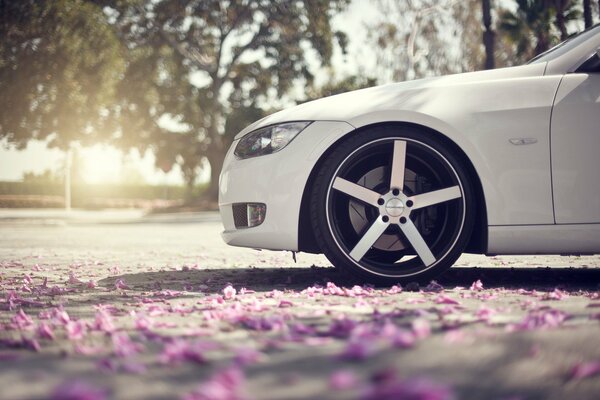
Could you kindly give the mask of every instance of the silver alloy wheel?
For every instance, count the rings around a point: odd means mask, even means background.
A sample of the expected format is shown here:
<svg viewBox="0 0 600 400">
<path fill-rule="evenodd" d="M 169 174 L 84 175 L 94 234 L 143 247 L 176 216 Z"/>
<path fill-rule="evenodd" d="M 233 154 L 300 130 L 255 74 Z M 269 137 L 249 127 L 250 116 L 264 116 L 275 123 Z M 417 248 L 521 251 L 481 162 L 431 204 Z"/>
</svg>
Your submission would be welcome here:
<svg viewBox="0 0 600 400">
<path fill-rule="evenodd" d="M 350 262 L 369 273 L 384 277 L 407 277 L 419 274 L 433 267 L 451 251 L 459 237 L 465 220 L 465 202 L 461 180 L 450 162 L 439 152 L 427 144 L 411 138 L 385 138 L 366 143 L 349 154 L 337 168 L 327 190 L 327 220 L 328 228 L 337 246 Z M 360 164 L 360 154 L 377 146 L 387 146 L 391 155 L 391 164 L 389 168 L 389 177 L 383 186 L 369 188 L 358 184 L 359 180 L 347 179 L 353 164 Z M 356 238 L 339 231 L 346 214 L 333 210 L 333 197 L 346 197 L 351 209 L 357 212 L 350 202 L 363 204 L 366 214 L 370 215 L 363 229 L 356 233 Z M 424 192 L 416 191 L 414 182 L 410 185 L 404 180 L 407 175 L 415 176 L 415 180 L 424 173 L 423 164 L 438 171 L 425 171 L 435 181 L 435 173 L 445 169 L 443 178 L 438 176 L 439 182 L 433 182 L 436 189 Z M 404 245 L 391 247 L 386 262 L 376 262 L 372 253 L 385 251 L 378 244 L 384 237 L 397 236 Z M 440 206 L 453 205 L 452 209 L 447 207 L 435 218 L 442 221 L 439 225 L 437 242 L 424 234 L 428 225 L 425 215 L 433 208 L 433 214 L 440 213 Z M 374 170 L 358 171 L 363 176 Z M 380 164 L 367 167 L 381 168 Z M 355 223 L 344 227 L 357 227 Z M 410 251 L 398 251 L 399 247 Z M 448 219 L 450 211 L 452 218 Z"/>
</svg>

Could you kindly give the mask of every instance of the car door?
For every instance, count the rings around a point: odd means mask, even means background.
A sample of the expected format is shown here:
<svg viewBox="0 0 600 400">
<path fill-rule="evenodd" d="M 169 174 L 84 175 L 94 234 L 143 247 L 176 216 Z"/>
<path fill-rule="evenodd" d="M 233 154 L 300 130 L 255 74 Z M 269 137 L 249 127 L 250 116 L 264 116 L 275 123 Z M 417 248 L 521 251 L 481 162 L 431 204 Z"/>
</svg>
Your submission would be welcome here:
<svg viewBox="0 0 600 400">
<path fill-rule="evenodd" d="M 555 223 L 563 224 L 600 223 L 600 56 L 596 54 L 576 72 L 566 74 L 561 81 L 556 96 L 551 119 L 551 162 Z"/>
</svg>

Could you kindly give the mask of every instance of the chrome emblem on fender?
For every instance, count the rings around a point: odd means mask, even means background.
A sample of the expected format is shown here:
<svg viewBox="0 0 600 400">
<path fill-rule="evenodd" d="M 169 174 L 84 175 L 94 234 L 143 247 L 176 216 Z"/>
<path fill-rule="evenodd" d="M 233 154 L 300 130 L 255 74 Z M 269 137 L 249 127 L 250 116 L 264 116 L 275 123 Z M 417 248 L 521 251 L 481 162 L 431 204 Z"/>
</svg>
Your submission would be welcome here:
<svg viewBox="0 0 600 400">
<path fill-rule="evenodd" d="M 525 145 L 538 143 L 536 138 L 512 138 L 508 140 L 510 141 L 509 142 L 514 145 Z"/>
</svg>

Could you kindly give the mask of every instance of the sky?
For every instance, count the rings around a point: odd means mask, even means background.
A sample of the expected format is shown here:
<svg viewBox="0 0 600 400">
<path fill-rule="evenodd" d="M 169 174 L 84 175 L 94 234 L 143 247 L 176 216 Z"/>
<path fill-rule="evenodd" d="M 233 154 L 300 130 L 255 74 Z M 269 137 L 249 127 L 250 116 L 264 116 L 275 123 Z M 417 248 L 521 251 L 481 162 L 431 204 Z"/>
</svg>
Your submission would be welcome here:
<svg viewBox="0 0 600 400">
<path fill-rule="evenodd" d="M 84 163 L 82 174 L 87 183 L 118 183 L 126 170 L 137 170 L 146 182 L 152 184 L 182 184 L 183 180 L 178 167 L 173 168 L 169 173 L 164 173 L 154 167 L 154 156 L 150 151 L 140 155 L 137 151 L 131 151 L 126 155 L 109 146 L 103 145 L 96 145 L 89 148 L 81 148 L 79 151 Z M 366 33 L 365 23 L 372 20 L 376 16 L 375 12 L 366 0 L 353 0 L 347 10 L 335 17 L 333 24 L 336 29 L 346 32 L 349 38 L 348 54 L 344 56 L 339 52 L 335 53 L 332 62 L 335 71 L 342 77 L 346 75 L 358 73 L 359 67 L 369 69 L 374 67 L 374 57 L 365 45 Z M 19 151 L 12 149 L 7 149 L 6 141 L 0 141 L 0 181 L 21 181 L 24 172 L 31 172 L 40 173 L 48 169 L 56 170 L 64 164 L 65 154 L 58 149 L 47 149 L 44 142 L 31 141 L 25 150 Z M 325 73 L 321 72 L 317 76 L 317 83 L 327 79 Z M 200 177 L 200 181 L 208 179 L 210 172 L 206 169 Z"/>
</svg>

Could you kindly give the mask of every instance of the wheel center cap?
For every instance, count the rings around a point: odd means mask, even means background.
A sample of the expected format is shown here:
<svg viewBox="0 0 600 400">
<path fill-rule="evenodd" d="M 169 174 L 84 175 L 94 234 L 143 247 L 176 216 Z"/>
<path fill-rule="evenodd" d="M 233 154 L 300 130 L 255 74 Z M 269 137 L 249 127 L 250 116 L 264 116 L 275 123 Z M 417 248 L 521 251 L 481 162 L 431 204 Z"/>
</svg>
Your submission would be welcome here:
<svg viewBox="0 0 600 400">
<path fill-rule="evenodd" d="M 388 200 L 386 204 L 385 205 L 385 210 L 388 215 L 393 217 L 397 217 L 401 215 L 403 213 L 404 209 L 404 204 L 400 199 L 396 198 L 391 198 L 393 199 Z"/>
</svg>

